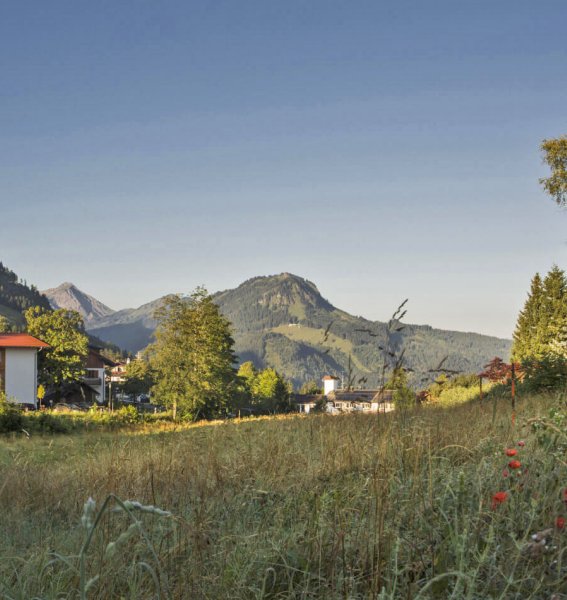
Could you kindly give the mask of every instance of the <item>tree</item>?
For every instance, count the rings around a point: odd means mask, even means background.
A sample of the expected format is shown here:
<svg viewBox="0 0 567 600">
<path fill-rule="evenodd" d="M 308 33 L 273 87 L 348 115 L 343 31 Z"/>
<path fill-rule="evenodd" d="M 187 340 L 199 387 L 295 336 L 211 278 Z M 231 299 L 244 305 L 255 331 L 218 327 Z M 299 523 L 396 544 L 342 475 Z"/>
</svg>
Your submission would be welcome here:
<svg viewBox="0 0 567 600">
<path fill-rule="evenodd" d="M 253 399 L 269 412 L 285 412 L 289 410 L 290 390 L 285 380 L 272 368 L 268 368 L 259 372 L 252 385 L 252 393 Z"/>
<path fill-rule="evenodd" d="M 9 332 L 11 328 L 9 320 L 4 315 L 0 315 L 0 333 L 5 333 Z"/>
<path fill-rule="evenodd" d="M 539 274 L 540 273 L 536 273 L 532 280 L 529 294 L 523 309 L 519 315 L 515 331 L 513 335 L 513 342 L 512 355 L 515 361 L 521 361 L 527 358 L 532 357 L 537 353 L 537 348 L 538 344 L 537 337 L 544 295 L 543 283 Z"/>
<path fill-rule="evenodd" d="M 252 361 L 246 361 L 240 365 L 237 373 L 238 377 L 242 379 L 245 385 L 250 392 L 252 388 L 254 380 L 255 380 L 258 374 L 256 367 Z"/>
<path fill-rule="evenodd" d="M 484 371 L 479 374 L 479 376 L 488 380 L 494 383 L 504 383 L 508 381 L 512 373 L 512 365 L 506 363 L 499 357 L 494 357 L 491 361 L 484 366 Z"/>
<path fill-rule="evenodd" d="M 541 149 L 544 155 L 544 162 L 547 163 L 551 170 L 551 177 L 539 179 L 546 191 L 559 205 L 564 206 L 567 204 L 567 135 L 554 139 L 547 139 L 542 142 Z"/>
<path fill-rule="evenodd" d="M 149 393 L 150 390 L 154 383 L 153 376 L 149 363 L 145 360 L 141 359 L 137 359 L 128 363 L 125 368 L 124 377 L 125 380 L 121 387 L 123 392 L 128 395 L 137 396 Z"/>
<path fill-rule="evenodd" d="M 532 281 L 532 286 L 526 303 L 518 318 L 514 339 L 512 354 L 515 361 L 538 360 L 550 354 L 561 354 L 567 356 L 567 281 L 564 271 L 554 266 L 542 281 L 537 274 Z"/>
<path fill-rule="evenodd" d="M 322 394 L 322 390 L 320 385 L 314 380 L 310 380 L 302 385 L 299 391 L 300 394 L 310 395 L 311 394 Z"/>
<path fill-rule="evenodd" d="M 176 419 L 178 411 L 184 417 L 192 419 L 215 417 L 226 413 L 230 406 L 232 394 L 236 387 L 235 357 L 229 321 L 221 314 L 218 307 L 204 288 L 197 288 L 190 297 L 168 296 L 155 314 L 158 325 L 155 333 L 156 341 L 147 349 L 151 365 L 155 373 L 156 382 L 153 388 L 157 401 L 171 408 Z"/>
<path fill-rule="evenodd" d="M 408 386 L 408 378 L 406 370 L 402 367 L 395 367 L 390 378 L 385 384 L 384 389 L 393 390 L 393 394 L 392 399 L 397 408 L 403 408 L 411 406 L 416 403 L 416 393 Z"/>
<path fill-rule="evenodd" d="M 88 350 L 88 339 L 83 329 L 83 320 L 79 312 L 63 309 L 53 311 L 38 307 L 28 308 L 24 315 L 27 323 L 27 329 L 30 334 L 49 344 L 50 348 L 46 349 L 39 354 L 38 365 L 38 380 L 48 388 L 53 388 L 57 394 L 65 383 L 81 380 L 80 379 L 84 373 L 84 363 Z"/>
</svg>

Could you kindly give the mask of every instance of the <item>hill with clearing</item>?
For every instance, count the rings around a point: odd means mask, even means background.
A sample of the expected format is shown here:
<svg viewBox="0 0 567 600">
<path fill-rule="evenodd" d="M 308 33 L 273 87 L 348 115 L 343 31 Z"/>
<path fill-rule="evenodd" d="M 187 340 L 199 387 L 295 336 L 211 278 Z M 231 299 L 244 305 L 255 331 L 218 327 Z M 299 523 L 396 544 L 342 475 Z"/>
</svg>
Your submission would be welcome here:
<svg viewBox="0 0 567 600">
<path fill-rule="evenodd" d="M 297 385 L 312 379 L 319 380 L 324 373 L 345 376 L 350 359 L 357 378 L 366 378 L 367 385 L 376 385 L 384 354 L 381 349 L 387 342 L 387 325 L 352 315 L 335 307 L 322 296 L 314 283 L 290 273 L 252 278 L 236 288 L 216 293 L 214 297 L 222 312 L 232 322 L 237 353 L 242 363 L 250 359 L 259 367 L 272 366 Z M 479 371 L 494 355 L 508 359 L 511 344 L 509 340 L 478 334 L 443 330 L 424 325 L 406 325 L 404 329 L 392 336 L 390 342 L 395 350 L 405 349 L 405 364 L 413 370 L 412 381 L 417 385 L 423 377 L 432 378 L 428 372 L 446 357 L 443 367 L 455 371 L 470 372 Z M 136 309 L 126 309 L 92 320 L 88 325 L 89 331 L 98 337 L 133 352 L 140 350 L 150 342 L 155 325 L 153 314 L 161 298 Z"/>
</svg>

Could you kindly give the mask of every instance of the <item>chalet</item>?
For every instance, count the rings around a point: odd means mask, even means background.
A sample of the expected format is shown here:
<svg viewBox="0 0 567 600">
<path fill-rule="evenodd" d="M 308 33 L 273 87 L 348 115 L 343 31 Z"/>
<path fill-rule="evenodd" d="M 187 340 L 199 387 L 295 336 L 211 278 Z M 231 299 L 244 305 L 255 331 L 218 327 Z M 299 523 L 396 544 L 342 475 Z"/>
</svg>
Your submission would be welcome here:
<svg viewBox="0 0 567 600">
<path fill-rule="evenodd" d="M 45 348 L 49 348 L 48 344 L 30 335 L 23 333 L 2 333 L 0 337 L 0 392 L 4 392 L 9 400 L 20 404 L 36 406 L 37 398 L 37 353 Z"/>
<path fill-rule="evenodd" d="M 337 390 L 332 392 L 327 395 L 327 402 L 329 407 L 329 412 L 352 412 L 356 411 L 371 412 L 390 412 L 394 407 L 392 398 L 393 394 L 392 390 Z"/>
<path fill-rule="evenodd" d="M 312 394 L 306 395 L 296 394 L 294 400 L 299 412 L 309 413 L 319 404 L 325 403 L 327 412 L 334 414 L 349 412 L 389 412 L 394 409 L 392 390 L 375 389 L 371 390 L 357 389 L 344 390 L 339 388 L 340 381 L 339 377 L 327 375 L 323 379 L 323 394 Z"/>
<path fill-rule="evenodd" d="M 110 370 L 110 379 L 111 383 L 116 384 L 121 384 L 125 383 L 126 379 L 125 375 L 127 370 L 127 367 L 130 362 L 129 357 L 125 362 L 123 361 L 116 363 Z"/>
<path fill-rule="evenodd" d="M 85 367 L 85 373 L 81 381 L 84 395 L 89 396 L 84 399 L 88 402 L 95 402 L 99 404 L 106 404 L 106 367 L 115 367 L 116 363 L 104 356 L 100 352 L 101 348 L 93 345 L 89 345 L 88 350 Z M 88 389 L 84 389 L 86 385 Z"/>
<path fill-rule="evenodd" d="M 47 406 L 57 403 L 72 404 L 84 407 L 89 407 L 95 404 L 101 405 L 105 405 L 107 400 L 106 387 L 107 380 L 106 371 L 106 367 L 111 367 L 115 366 L 115 362 L 107 358 L 100 353 L 101 348 L 93 345 L 89 344 L 87 354 L 84 365 L 84 371 L 83 375 L 79 381 L 70 381 L 65 384 L 58 390 L 53 389 L 48 392 L 45 397 L 45 402 Z"/>
</svg>

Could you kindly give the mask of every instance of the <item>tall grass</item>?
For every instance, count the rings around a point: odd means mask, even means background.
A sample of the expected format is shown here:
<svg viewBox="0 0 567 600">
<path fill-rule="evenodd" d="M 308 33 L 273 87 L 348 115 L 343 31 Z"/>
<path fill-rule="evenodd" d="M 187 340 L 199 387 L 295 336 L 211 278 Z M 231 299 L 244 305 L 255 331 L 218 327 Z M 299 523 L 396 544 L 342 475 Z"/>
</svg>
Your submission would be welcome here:
<svg viewBox="0 0 567 600">
<path fill-rule="evenodd" d="M 176 432 L 108 433 L 47 437 L 11 437 L 0 444 L 0 597 L 5 598 L 78 598 L 85 581 L 92 581 L 87 598 L 240 598 L 378 598 L 383 599 L 468 598 L 550 598 L 553 593 L 567 593 L 567 534 L 553 527 L 556 517 L 566 513 L 561 493 L 567 486 L 567 471 L 561 429 L 540 418 L 565 412 L 563 397 L 530 397 L 518 403 L 515 426 L 511 424 L 509 403 L 499 400 L 493 415 L 493 403 L 474 402 L 451 408 L 422 408 L 383 415 L 295 416 L 199 427 Z M 131 529 L 132 517 L 124 511 L 104 510 L 84 552 L 84 527 L 80 526 L 85 500 L 92 496 L 99 507 L 111 495 L 168 510 L 172 518 L 142 512 L 136 515 L 144 536 Z M 522 474 L 503 478 L 504 448 L 523 438 L 527 443 L 521 450 Z M 542 553 L 531 552 L 531 535 L 551 527 Z M 496 491 L 508 491 L 507 501 L 493 508 L 492 499 Z M 120 538 L 121 542 L 109 553 L 108 546 Z"/>
</svg>

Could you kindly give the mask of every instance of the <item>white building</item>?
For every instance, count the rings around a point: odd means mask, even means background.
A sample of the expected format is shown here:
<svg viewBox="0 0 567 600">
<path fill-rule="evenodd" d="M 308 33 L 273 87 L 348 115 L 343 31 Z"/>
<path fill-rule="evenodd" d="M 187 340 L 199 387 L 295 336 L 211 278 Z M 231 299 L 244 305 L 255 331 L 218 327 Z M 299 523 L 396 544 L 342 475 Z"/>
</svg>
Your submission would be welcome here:
<svg viewBox="0 0 567 600">
<path fill-rule="evenodd" d="M 2 333 L 0 337 L 0 392 L 4 392 L 8 400 L 22 404 L 36 405 L 37 397 L 37 353 L 50 345 L 28 334 L 20 333 Z"/>
<path fill-rule="evenodd" d="M 296 394 L 294 398 L 298 411 L 304 413 L 310 413 L 318 403 L 325 403 L 327 412 L 334 414 L 359 411 L 376 413 L 381 412 L 389 412 L 394 410 L 393 395 L 392 390 L 376 389 L 372 390 L 360 389 L 339 389 L 340 379 L 335 376 L 327 375 L 322 378 L 323 384 L 323 394 Z"/>
</svg>

